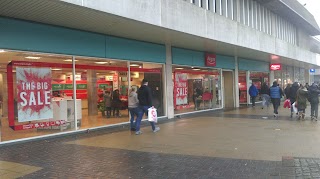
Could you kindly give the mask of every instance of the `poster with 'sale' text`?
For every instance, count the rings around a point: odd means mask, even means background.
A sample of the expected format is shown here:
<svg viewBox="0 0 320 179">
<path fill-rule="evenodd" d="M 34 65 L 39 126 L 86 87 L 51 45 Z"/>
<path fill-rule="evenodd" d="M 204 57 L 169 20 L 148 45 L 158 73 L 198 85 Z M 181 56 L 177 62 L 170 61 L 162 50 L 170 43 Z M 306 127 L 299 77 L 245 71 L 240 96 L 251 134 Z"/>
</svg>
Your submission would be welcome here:
<svg viewBox="0 0 320 179">
<path fill-rule="evenodd" d="M 16 68 L 17 92 L 17 98 L 18 118 L 18 122 L 34 121 L 53 118 L 53 113 L 51 101 L 51 92 L 52 88 L 51 83 L 52 77 L 50 68 Z"/>
<path fill-rule="evenodd" d="M 188 104 L 188 83 L 187 74 L 185 73 L 175 73 L 174 89 L 175 91 L 175 105 L 184 105 Z"/>
</svg>

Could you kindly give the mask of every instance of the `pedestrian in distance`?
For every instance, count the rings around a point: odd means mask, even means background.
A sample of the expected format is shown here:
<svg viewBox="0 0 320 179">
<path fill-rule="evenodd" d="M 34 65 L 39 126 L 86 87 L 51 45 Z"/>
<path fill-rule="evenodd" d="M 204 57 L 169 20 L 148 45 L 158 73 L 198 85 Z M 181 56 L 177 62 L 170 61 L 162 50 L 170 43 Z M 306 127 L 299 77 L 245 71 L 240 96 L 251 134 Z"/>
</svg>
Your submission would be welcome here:
<svg viewBox="0 0 320 179">
<path fill-rule="evenodd" d="M 111 97 L 112 99 L 110 91 L 105 91 L 104 98 L 105 109 L 106 115 L 104 115 L 108 118 L 110 118 L 111 114 L 111 102 L 112 104 L 111 100 L 112 101 Z"/>
<path fill-rule="evenodd" d="M 138 135 L 142 134 L 140 127 L 141 121 L 144 114 L 148 115 L 148 109 L 151 107 L 153 107 L 152 102 L 152 92 L 151 90 L 148 86 L 148 80 L 144 79 L 143 78 L 142 84 L 138 91 L 139 109 L 140 111 L 136 121 L 136 133 L 134 134 Z M 153 132 L 156 132 L 160 130 L 160 127 L 156 127 L 154 122 L 150 122 L 151 127 Z"/>
<path fill-rule="evenodd" d="M 287 84 L 286 88 L 284 89 L 284 93 L 286 97 L 286 99 L 289 99 L 290 97 L 290 89 L 292 85 L 291 84 Z"/>
<path fill-rule="evenodd" d="M 132 88 L 129 94 L 128 101 L 128 107 L 130 115 L 130 127 L 131 131 L 136 131 L 135 116 L 137 120 L 137 118 L 138 118 L 140 110 L 139 109 L 139 102 L 135 88 Z"/>
<path fill-rule="evenodd" d="M 119 111 L 121 107 L 122 103 L 120 99 L 120 96 L 119 89 L 118 89 L 114 90 L 114 91 L 112 95 L 112 100 L 113 116 L 116 117 L 120 117 L 120 111 Z"/>
<path fill-rule="evenodd" d="M 270 98 L 269 93 L 269 88 L 266 82 L 264 82 L 261 87 L 260 94 L 261 92 L 262 100 L 263 100 L 262 103 L 262 110 L 266 105 L 268 109 L 269 105 Z"/>
<path fill-rule="evenodd" d="M 252 107 L 255 107 L 255 100 L 259 93 L 259 92 L 254 84 L 252 82 L 252 84 L 249 89 L 249 94 L 251 98 L 252 103 Z"/>
<path fill-rule="evenodd" d="M 290 88 L 289 92 L 288 96 L 289 94 L 289 98 L 290 100 L 291 106 L 296 102 L 297 90 L 298 92 L 299 86 L 300 86 L 298 82 L 294 82 Z M 292 106 L 291 108 L 291 113 L 290 117 L 292 118 L 293 117 L 293 113 L 294 113 Z"/>
<path fill-rule="evenodd" d="M 272 87 L 270 87 L 270 95 L 274 110 L 274 118 L 278 117 L 278 109 L 280 105 L 280 100 L 282 95 L 283 97 L 283 92 L 281 88 L 278 85 L 276 81 L 274 81 Z"/>
<path fill-rule="evenodd" d="M 318 89 L 318 85 L 314 83 L 309 87 L 308 92 L 308 99 L 311 105 L 311 120 L 313 120 L 317 121 L 318 113 L 319 98 L 320 90 Z"/>
<path fill-rule="evenodd" d="M 308 91 L 306 87 L 302 85 L 297 92 L 296 102 L 298 106 L 298 120 L 303 119 L 301 120 L 305 120 L 305 110 L 307 106 Z"/>
</svg>

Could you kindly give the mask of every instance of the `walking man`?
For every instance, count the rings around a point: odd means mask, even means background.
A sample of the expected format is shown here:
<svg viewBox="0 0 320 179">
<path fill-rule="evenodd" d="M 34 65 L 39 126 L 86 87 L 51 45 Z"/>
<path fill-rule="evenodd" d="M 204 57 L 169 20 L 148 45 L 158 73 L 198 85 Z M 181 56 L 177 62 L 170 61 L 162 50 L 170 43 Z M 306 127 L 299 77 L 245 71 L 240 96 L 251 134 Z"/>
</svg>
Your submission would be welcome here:
<svg viewBox="0 0 320 179">
<path fill-rule="evenodd" d="M 140 110 L 139 109 L 139 102 L 136 91 L 135 92 L 135 88 L 132 88 L 130 94 L 129 93 L 128 103 L 128 107 L 130 114 L 130 127 L 131 131 L 136 131 L 135 118 L 136 115 L 136 118 L 138 118 Z"/>
<path fill-rule="evenodd" d="M 278 108 L 280 105 L 280 99 L 283 94 L 283 91 L 282 90 L 278 85 L 276 81 L 274 81 L 272 87 L 270 87 L 270 95 L 274 110 L 274 116 L 275 118 L 278 117 Z"/>
<path fill-rule="evenodd" d="M 317 85 L 314 83 L 309 87 L 308 92 L 308 98 L 311 105 L 311 120 L 313 120 L 317 121 L 318 113 L 318 109 L 319 99 L 318 95 L 320 94 L 320 90 L 319 90 Z"/>
<path fill-rule="evenodd" d="M 270 98 L 269 93 L 269 88 L 267 84 L 266 83 L 265 81 L 261 87 L 261 91 L 260 92 L 263 100 L 262 105 L 262 110 L 264 107 L 265 106 L 269 107 L 269 102 Z"/>
<path fill-rule="evenodd" d="M 308 91 L 306 87 L 302 85 L 297 92 L 296 103 L 298 103 L 298 111 L 299 115 L 298 120 L 302 119 L 303 121 L 305 118 L 305 110 L 307 106 Z"/>
<path fill-rule="evenodd" d="M 152 94 L 151 90 L 148 86 L 148 81 L 145 79 L 143 79 L 142 84 L 138 91 L 139 108 L 140 110 L 138 118 L 137 116 L 136 125 L 136 135 L 139 135 L 143 133 L 140 130 L 140 125 L 143 115 L 144 114 L 148 115 L 148 110 L 151 106 L 152 108 Z M 156 132 L 160 130 L 160 127 L 156 127 L 154 122 L 150 122 L 153 132 Z"/>
<path fill-rule="evenodd" d="M 292 104 L 296 102 L 296 100 L 297 92 L 299 88 L 299 84 L 298 82 L 294 82 L 289 91 L 289 97 L 291 105 L 291 106 L 294 105 Z M 294 113 L 293 108 L 293 107 L 291 107 L 291 113 L 290 117 L 292 118 L 293 116 L 293 111 Z"/>
<path fill-rule="evenodd" d="M 252 102 L 252 107 L 255 107 L 255 100 L 258 95 L 259 92 L 258 91 L 255 85 L 254 86 L 253 82 L 249 89 L 249 94 L 251 98 Z"/>
</svg>

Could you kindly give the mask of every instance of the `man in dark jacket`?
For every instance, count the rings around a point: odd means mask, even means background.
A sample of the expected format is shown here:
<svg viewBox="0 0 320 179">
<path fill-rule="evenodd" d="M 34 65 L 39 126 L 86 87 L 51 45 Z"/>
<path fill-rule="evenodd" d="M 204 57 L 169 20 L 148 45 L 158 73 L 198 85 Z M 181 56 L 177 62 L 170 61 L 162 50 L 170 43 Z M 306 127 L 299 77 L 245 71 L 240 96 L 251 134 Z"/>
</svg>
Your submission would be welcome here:
<svg viewBox="0 0 320 179">
<path fill-rule="evenodd" d="M 255 100 L 259 93 L 259 92 L 254 84 L 252 82 L 252 84 L 249 89 L 249 94 L 251 98 L 252 103 L 252 107 L 255 107 Z"/>
<path fill-rule="evenodd" d="M 280 99 L 282 95 L 283 97 L 283 92 L 281 88 L 278 85 L 276 81 L 275 82 L 274 80 L 272 88 L 271 86 L 270 89 L 270 95 L 274 110 L 274 116 L 275 118 L 278 117 L 278 108 L 280 105 Z"/>
<path fill-rule="evenodd" d="M 263 100 L 262 105 L 262 110 L 264 107 L 265 106 L 269 107 L 269 103 L 270 97 L 269 95 L 270 91 L 269 93 L 269 88 L 266 82 L 264 82 L 261 87 L 261 88 L 260 92 Z"/>
<path fill-rule="evenodd" d="M 296 98 L 297 92 L 300 86 L 298 82 L 294 82 L 289 91 L 289 97 L 291 104 L 291 106 L 293 106 L 292 105 L 296 100 Z M 290 116 L 292 119 L 293 115 L 293 108 L 291 107 L 291 116 Z"/>
<path fill-rule="evenodd" d="M 136 135 L 139 135 L 143 133 L 140 130 L 140 125 L 143 115 L 144 114 L 148 115 L 148 110 L 151 106 L 152 108 L 152 92 L 150 88 L 148 86 L 148 81 L 145 79 L 143 79 L 142 84 L 143 85 L 139 88 L 138 93 L 139 107 L 140 111 L 138 116 L 136 120 Z M 153 132 L 156 132 L 160 130 L 160 128 L 155 126 L 155 124 L 154 122 L 150 122 Z"/>
<path fill-rule="evenodd" d="M 320 90 L 319 90 L 317 85 L 314 83 L 309 87 L 308 92 L 308 99 L 311 105 L 311 120 L 313 120 L 313 118 L 316 122 L 317 120 L 318 114 L 318 110 L 319 98 Z"/>
</svg>

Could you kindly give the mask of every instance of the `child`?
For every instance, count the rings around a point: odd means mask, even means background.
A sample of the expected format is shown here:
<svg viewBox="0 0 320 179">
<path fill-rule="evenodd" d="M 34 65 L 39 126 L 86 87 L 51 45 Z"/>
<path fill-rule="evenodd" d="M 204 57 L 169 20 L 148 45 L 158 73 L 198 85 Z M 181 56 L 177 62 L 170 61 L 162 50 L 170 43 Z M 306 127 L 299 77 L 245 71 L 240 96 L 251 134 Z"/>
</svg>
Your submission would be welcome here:
<svg viewBox="0 0 320 179">
<path fill-rule="evenodd" d="M 109 118 L 110 118 L 111 114 L 111 95 L 110 91 L 105 91 L 104 100 L 105 105 L 106 117 Z"/>
</svg>

